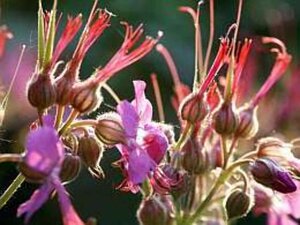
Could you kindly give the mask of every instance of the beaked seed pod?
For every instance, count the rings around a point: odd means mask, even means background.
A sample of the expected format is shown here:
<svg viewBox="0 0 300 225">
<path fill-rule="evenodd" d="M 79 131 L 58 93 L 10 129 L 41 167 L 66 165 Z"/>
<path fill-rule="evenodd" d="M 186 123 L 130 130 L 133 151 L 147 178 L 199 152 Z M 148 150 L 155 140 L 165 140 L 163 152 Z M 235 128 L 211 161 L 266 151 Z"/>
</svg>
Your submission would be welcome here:
<svg viewBox="0 0 300 225">
<path fill-rule="evenodd" d="M 181 104 L 179 108 L 179 115 L 181 119 L 187 121 L 191 123 L 195 123 L 200 121 L 204 119 L 208 113 L 209 112 L 209 108 L 207 103 L 198 94 L 192 93 L 185 97 Z"/>
<path fill-rule="evenodd" d="M 120 115 L 116 113 L 107 113 L 103 114 L 97 118 L 97 124 L 95 128 L 95 134 L 98 139 L 104 144 L 108 146 L 112 146 L 120 143 L 124 143 L 126 139 L 125 137 L 125 133 L 121 120 Z"/>
<path fill-rule="evenodd" d="M 201 145 L 199 140 L 196 138 L 192 138 L 194 139 L 189 139 L 185 144 L 182 149 L 182 153 L 181 164 L 184 169 L 191 174 L 199 174 L 203 173 L 209 169 L 209 161 L 207 158 L 206 152 L 202 145 Z"/>
<path fill-rule="evenodd" d="M 173 222 L 171 213 L 168 206 L 164 204 L 164 202 L 160 200 L 160 196 L 153 196 L 143 200 L 137 212 L 137 217 L 141 225 L 171 225 Z"/>
<path fill-rule="evenodd" d="M 70 103 L 72 98 L 72 89 L 74 82 L 74 81 L 69 78 L 65 76 L 59 76 L 55 81 L 56 98 L 56 103 L 59 105 L 64 106 Z"/>
<path fill-rule="evenodd" d="M 214 116 L 214 126 L 215 130 L 218 134 L 225 135 L 229 135 L 233 134 L 236 130 L 239 122 L 239 117 L 235 109 L 235 107 L 232 103 L 228 103 L 224 102 L 221 107 L 216 113 Z"/>
<path fill-rule="evenodd" d="M 77 83 L 73 86 L 72 91 L 71 103 L 72 107 L 82 114 L 86 114 L 91 112 L 98 108 L 102 102 L 103 100 L 101 95 L 100 94 L 100 87 L 98 83 L 91 79 L 83 82 Z"/>
<path fill-rule="evenodd" d="M 56 99 L 56 94 L 55 89 L 50 76 L 42 74 L 37 74 L 39 75 L 35 75 L 33 79 L 29 82 L 27 90 L 27 97 L 31 105 L 41 111 L 51 106 L 55 103 Z"/>
<path fill-rule="evenodd" d="M 90 136 L 88 137 L 82 137 L 79 139 L 78 146 L 78 154 L 89 170 L 92 175 L 98 178 L 102 178 L 104 176 L 102 170 L 100 166 L 100 162 L 102 157 L 103 150 L 103 146 L 94 138 Z"/>
<path fill-rule="evenodd" d="M 60 177 L 63 183 L 68 183 L 76 179 L 78 176 L 80 172 L 81 167 L 80 158 L 79 156 L 76 156 L 69 153 L 67 153 L 64 158 L 64 159 L 60 172 Z"/>
<path fill-rule="evenodd" d="M 254 179 L 259 183 L 274 190 L 278 191 L 282 193 L 291 193 L 297 190 L 297 187 L 288 171 L 283 168 L 275 161 L 268 158 L 262 158 L 255 160 L 255 162 L 251 165 L 250 170 Z"/>
<path fill-rule="evenodd" d="M 226 200 L 225 201 L 225 208 L 228 220 L 235 219 L 242 217 L 247 215 L 250 210 L 252 206 L 252 201 L 250 196 L 246 193 L 241 190 L 239 190 L 237 189 L 230 193 Z"/>
<path fill-rule="evenodd" d="M 255 108 L 245 108 L 240 109 L 238 113 L 239 115 L 240 120 L 237 128 L 235 132 L 235 136 L 239 138 L 242 138 L 249 139 L 255 136 L 258 131 L 259 127 L 259 125 L 257 117 L 257 107 Z"/>
</svg>

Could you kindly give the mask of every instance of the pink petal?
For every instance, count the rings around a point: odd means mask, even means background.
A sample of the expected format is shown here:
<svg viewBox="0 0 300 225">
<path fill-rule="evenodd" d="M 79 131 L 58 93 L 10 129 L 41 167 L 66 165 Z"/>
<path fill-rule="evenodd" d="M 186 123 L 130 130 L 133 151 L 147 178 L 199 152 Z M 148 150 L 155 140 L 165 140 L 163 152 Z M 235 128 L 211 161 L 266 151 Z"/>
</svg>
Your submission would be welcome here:
<svg viewBox="0 0 300 225">
<path fill-rule="evenodd" d="M 25 223 L 28 223 L 31 217 L 47 200 L 50 194 L 54 189 L 53 185 L 48 182 L 43 185 L 37 190 L 33 193 L 30 199 L 21 205 L 19 207 L 17 211 L 17 216 L 19 217 L 24 214 L 25 214 Z"/>
<path fill-rule="evenodd" d="M 71 203 L 66 190 L 58 178 L 54 180 L 55 189 L 57 190 L 61 211 L 63 218 L 63 224 L 66 225 L 84 225 L 84 224 L 76 212 Z"/>
<path fill-rule="evenodd" d="M 140 119 L 140 123 L 143 124 L 151 122 L 153 113 L 152 106 L 149 100 L 146 98 L 145 93 L 146 84 L 144 81 L 136 80 L 138 81 L 133 81 L 135 92 L 135 100 L 132 101 L 132 103 L 135 107 Z"/>
<path fill-rule="evenodd" d="M 51 127 L 41 127 L 35 130 L 30 131 L 27 137 L 26 142 L 26 149 L 25 160 L 27 165 L 33 169 L 42 172 L 46 174 L 50 174 L 54 168 L 58 166 L 62 161 L 64 157 L 64 151 L 63 146 L 55 129 Z"/>
<path fill-rule="evenodd" d="M 137 150 L 133 151 L 129 154 L 128 163 L 128 172 L 129 180 L 134 184 L 138 184 L 143 182 L 147 177 L 149 172 L 155 167 L 155 163 L 154 162 L 145 151 L 136 149 Z"/>
<path fill-rule="evenodd" d="M 117 110 L 120 115 L 122 120 L 123 126 L 125 130 L 126 135 L 131 138 L 135 138 L 137 133 L 138 123 L 139 125 L 139 119 L 136 111 L 134 107 L 129 102 L 125 100 L 126 101 L 122 101 L 117 107 Z"/>
</svg>

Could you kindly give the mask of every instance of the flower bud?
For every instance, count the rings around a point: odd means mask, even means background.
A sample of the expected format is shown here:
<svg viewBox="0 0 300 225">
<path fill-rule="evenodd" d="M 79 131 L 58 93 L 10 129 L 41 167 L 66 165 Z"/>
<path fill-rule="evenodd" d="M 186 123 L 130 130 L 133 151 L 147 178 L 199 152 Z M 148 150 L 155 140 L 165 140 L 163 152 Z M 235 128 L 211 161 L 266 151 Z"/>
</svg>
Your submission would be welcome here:
<svg viewBox="0 0 300 225">
<path fill-rule="evenodd" d="M 78 150 L 78 154 L 82 160 L 86 165 L 89 169 L 90 173 L 94 176 L 98 178 L 102 178 L 104 176 L 101 168 L 99 164 L 102 157 L 103 150 L 103 146 L 96 139 L 92 137 L 83 137 L 79 139 Z"/>
<path fill-rule="evenodd" d="M 160 199 L 159 196 L 153 196 L 143 200 L 137 212 L 137 216 L 138 220 L 141 225 L 171 225 L 173 222 L 171 212 L 169 211 L 169 207 L 164 204 Z"/>
<path fill-rule="evenodd" d="M 168 164 L 164 164 L 159 167 L 159 168 L 155 170 L 153 176 L 150 181 L 153 188 L 156 192 L 162 195 L 168 194 L 172 193 L 171 194 L 175 196 L 180 196 L 185 193 L 187 192 L 189 185 L 189 178 L 187 174 L 182 171 L 177 170 L 172 167 L 172 166 Z"/>
<path fill-rule="evenodd" d="M 65 156 L 60 172 L 60 177 L 62 181 L 62 182 L 66 182 L 68 183 L 76 179 L 78 176 L 81 169 L 80 157 L 67 153 Z"/>
<path fill-rule="evenodd" d="M 42 110 L 47 108 L 54 104 L 56 99 L 56 94 L 54 86 L 52 83 L 50 76 L 49 76 L 45 74 L 39 74 L 34 76 L 34 77 L 29 83 L 27 90 L 27 97 L 31 105 L 39 110 Z"/>
<path fill-rule="evenodd" d="M 34 183 L 43 183 L 46 178 L 48 177 L 48 174 L 42 172 L 34 169 L 30 167 L 23 161 L 19 164 L 19 170 L 25 178 L 27 182 Z"/>
<path fill-rule="evenodd" d="M 184 99 L 181 104 L 179 108 L 179 115 L 182 120 L 185 120 L 191 123 L 195 123 L 200 121 L 204 119 L 207 114 L 208 114 L 209 110 L 208 104 L 197 94 L 193 93 L 192 93 L 187 96 Z"/>
<path fill-rule="evenodd" d="M 125 137 L 125 133 L 119 114 L 115 113 L 105 113 L 97 118 L 97 124 L 95 128 L 95 134 L 100 141 L 104 144 L 108 146 L 112 146 L 120 143 L 124 143 L 126 139 Z"/>
<path fill-rule="evenodd" d="M 237 112 L 236 114 L 235 108 L 232 103 L 228 103 L 224 102 L 221 107 L 216 113 L 214 117 L 214 126 L 215 130 L 218 134 L 225 135 L 229 135 L 233 134 L 236 130 L 239 122 L 239 118 Z"/>
<path fill-rule="evenodd" d="M 83 114 L 86 114 L 91 112 L 98 108 L 103 100 L 101 95 L 100 94 L 100 87 L 97 83 L 92 80 L 87 80 L 87 81 L 75 84 L 73 87 L 72 92 L 71 104 L 74 109 Z"/>
<path fill-rule="evenodd" d="M 247 215 L 250 210 L 252 206 L 252 200 L 250 196 L 246 193 L 242 191 L 237 189 L 230 193 L 226 200 L 225 201 L 225 208 L 228 220 L 235 219 L 242 217 Z"/>
<path fill-rule="evenodd" d="M 251 165 L 250 170 L 255 180 L 259 183 L 274 190 L 278 191 L 282 193 L 290 193 L 296 191 L 297 187 L 292 179 L 291 175 L 276 162 L 268 158 L 262 158 L 258 159 Z"/>
<path fill-rule="evenodd" d="M 203 147 L 200 143 L 200 141 L 196 138 L 192 138 L 194 139 L 189 139 L 185 144 L 182 149 L 182 157 L 181 162 L 182 166 L 185 170 L 191 174 L 199 174 L 203 173 L 209 169 L 209 161 L 207 157 L 207 153 L 203 148 Z"/>
</svg>

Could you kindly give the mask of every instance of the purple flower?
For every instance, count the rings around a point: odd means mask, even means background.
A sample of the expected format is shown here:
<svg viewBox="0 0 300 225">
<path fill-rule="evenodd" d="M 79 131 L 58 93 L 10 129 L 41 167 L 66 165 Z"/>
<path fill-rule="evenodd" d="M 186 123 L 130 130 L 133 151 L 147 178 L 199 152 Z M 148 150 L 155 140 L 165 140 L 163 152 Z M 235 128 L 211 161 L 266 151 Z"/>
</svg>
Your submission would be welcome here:
<svg viewBox="0 0 300 225">
<path fill-rule="evenodd" d="M 64 157 L 64 150 L 63 145 L 56 131 L 52 126 L 52 121 L 45 117 L 44 126 L 30 131 L 26 140 L 26 150 L 24 158 L 24 162 L 27 167 L 34 172 L 44 175 L 43 183 L 39 189 L 34 192 L 28 201 L 19 206 L 17 214 L 20 216 L 25 214 L 25 221 L 27 224 L 31 217 L 47 200 L 53 191 L 57 192 L 63 219 L 64 225 L 83 225 L 83 223 L 75 211 L 70 201 L 66 190 L 60 181 L 59 174 Z"/>
<path fill-rule="evenodd" d="M 146 179 L 150 172 L 154 170 L 159 162 L 161 161 L 168 147 L 168 141 L 166 136 L 160 128 L 155 124 L 151 122 L 152 118 L 152 106 L 148 99 L 146 99 L 144 92 L 146 85 L 143 81 L 134 81 L 135 94 L 135 98 L 130 104 L 127 100 L 123 101 L 118 105 L 117 110 L 121 117 L 126 137 L 126 143 L 117 145 L 119 150 L 122 155 L 122 165 L 123 171 L 126 177 L 125 181 L 119 186 L 123 190 L 129 190 L 136 193 L 139 190 L 135 187 Z"/>
</svg>

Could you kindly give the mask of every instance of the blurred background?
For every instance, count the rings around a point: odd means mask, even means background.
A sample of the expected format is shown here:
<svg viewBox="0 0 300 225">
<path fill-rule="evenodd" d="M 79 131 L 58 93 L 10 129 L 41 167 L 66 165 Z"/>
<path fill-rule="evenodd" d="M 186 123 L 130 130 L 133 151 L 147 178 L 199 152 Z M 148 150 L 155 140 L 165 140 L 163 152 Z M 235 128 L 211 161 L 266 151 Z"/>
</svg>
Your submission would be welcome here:
<svg viewBox="0 0 300 225">
<path fill-rule="evenodd" d="M 288 50 L 293 56 L 293 63 L 290 71 L 281 83 L 271 95 L 276 95 L 276 101 L 280 101 L 279 108 L 272 108 L 274 104 L 269 100 L 263 110 L 268 110 L 270 118 L 276 118 L 273 124 L 268 121 L 262 131 L 266 133 L 276 131 L 293 138 L 299 134 L 299 125 L 295 121 L 299 115 L 300 101 L 288 104 L 286 99 L 291 95 L 297 100 L 300 95 L 300 91 L 291 92 L 289 87 L 296 81 L 295 74 L 299 74 L 297 67 L 300 55 L 299 46 L 300 2 L 293 0 L 253 0 L 244 2 L 239 36 L 241 40 L 246 37 L 254 39 L 254 46 L 250 58 L 251 68 L 244 73 L 252 73 L 253 89 L 249 90 L 247 94 L 251 95 L 268 74 L 272 64 L 274 57 L 264 57 L 268 50 L 261 48 L 259 41 L 261 36 L 275 36 L 284 41 Z M 84 62 L 81 74 L 83 78 L 89 76 L 97 66 L 102 65 L 111 57 L 121 44 L 123 35 L 123 29 L 119 22 L 126 21 L 136 26 L 143 22 L 147 35 L 156 36 L 159 29 L 165 33 L 161 41 L 170 51 L 176 63 L 182 81 L 188 85 L 192 85 L 194 65 L 194 36 L 193 23 L 190 17 L 177 11 L 178 7 L 183 5 L 196 6 L 196 0 L 102 0 L 98 4 L 117 15 L 112 19 L 112 24 L 89 52 Z M 14 38 L 8 42 L 6 51 L 0 62 L 0 78 L 3 85 L 7 88 L 15 68 L 22 44 L 27 46 L 21 69 L 9 101 L 8 109 L 3 126 L 0 131 L 0 152 L 21 152 L 24 139 L 29 124 L 35 120 L 36 114 L 26 101 L 26 83 L 33 70 L 36 56 L 37 38 L 37 0 L 0 0 L 0 25 L 7 25 L 10 31 L 14 34 Z M 112 149 L 105 152 L 101 165 L 106 173 L 106 179 L 100 181 L 92 178 L 84 169 L 81 173 L 80 177 L 67 186 L 73 203 L 83 219 L 93 216 L 97 218 L 100 225 L 133 225 L 137 224 L 135 213 L 139 205 L 140 195 L 121 192 L 115 189 L 122 179 L 119 170 L 111 168 L 111 163 L 119 158 L 118 153 Z M 172 93 L 172 79 L 163 58 L 154 50 L 150 55 L 117 75 L 108 82 L 121 98 L 133 98 L 132 79 L 143 79 L 150 83 L 150 74 L 154 72 L 158 75 L 159 84 L 162 92 L 166 115 L 166 122 L 177 125 L 176 114 L 170 103 L 170 97 Z M 218 38 L 226 34 L 227 29 L 235 20 L 238 0 L 215 0 L 215 38 L 212 55 L 216 53 L 219 44 Z M 16 210 L 18 205 L 28 199 L 36 187 L 31 184 L 25 183 L 8 203 L 0 212 L 0 225 L 14 225 L 23 224 L 23 219 L 16 218 Z M 34 216 L 29 224 L 61 224 L 60 213 L 56 199 L 47 202 Z M 85 21 L 94 1 L 90 0 L 81 1 L 60 0 L 58 9 L 63 13 L 62 24 L 66 21 L 67 15 L 84 14 Z M 4 191 L 18 173 L 15 165 L 6 163 L 0 165 L 0 194 Z M 206 46 L 209 33 L 208 4 L 204 4 L 202 8 L 201 22 L 204 46 Z M 240 220 L 237 224 L 264 224 L 265 217 L 256 218 L 250 217 Z M 106 111 L 115 105 L 107 95 L 104 105 L 100 108 L 99 112 Z M 73 43 L 62 57 L 69 58 L 75 46 Z M 147 95 L 150 99 L 154 100 L 153 89 L 149 84 L 147 91 Z M 44 0 L 45 8 L 50 9 L 52 1 Z M 157 113 L 154 119 L 159 119 Z M 271 117 L 270 112 L 276 113 Z M 287 120 L 287 116 L 292 119 Z"/>
</svg>

